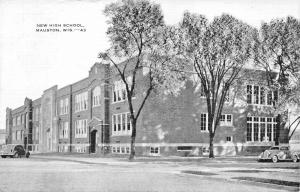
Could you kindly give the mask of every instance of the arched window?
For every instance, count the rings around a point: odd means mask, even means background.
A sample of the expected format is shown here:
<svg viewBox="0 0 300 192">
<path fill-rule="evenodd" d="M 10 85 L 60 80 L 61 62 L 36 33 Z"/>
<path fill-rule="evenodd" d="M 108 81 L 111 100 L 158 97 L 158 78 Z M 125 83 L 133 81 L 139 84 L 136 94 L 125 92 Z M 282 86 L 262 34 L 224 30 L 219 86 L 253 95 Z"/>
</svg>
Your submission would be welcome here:
<svg viewBox="0 0 300 192">
<path fill-rule="evenodd" d="M 100 93 L 101 89 L 100 91 L 100 86 L 98 86 L 94 88 L 92 93 L 93 97 L 93 106 L 99 106 L 100 104 Z"/>
</svg>

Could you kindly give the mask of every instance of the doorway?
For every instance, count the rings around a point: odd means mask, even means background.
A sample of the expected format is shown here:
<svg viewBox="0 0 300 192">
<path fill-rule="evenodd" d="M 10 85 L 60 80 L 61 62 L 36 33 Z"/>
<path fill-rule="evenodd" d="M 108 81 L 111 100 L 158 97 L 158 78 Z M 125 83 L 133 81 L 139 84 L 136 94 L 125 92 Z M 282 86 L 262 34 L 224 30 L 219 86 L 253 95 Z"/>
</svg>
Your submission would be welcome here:
<svg viewBox="0 0 300 192">
<path fill-rule="evenodd" d="M 96 144 L 97 138 L 96 140 L 97 130 L 95 130 L 91 132 L 91 144 L 90 142 L 91 146 L 90 151 L 92 153 L 96 153 L 96 148 L 97 142 Z"/>
</svg>

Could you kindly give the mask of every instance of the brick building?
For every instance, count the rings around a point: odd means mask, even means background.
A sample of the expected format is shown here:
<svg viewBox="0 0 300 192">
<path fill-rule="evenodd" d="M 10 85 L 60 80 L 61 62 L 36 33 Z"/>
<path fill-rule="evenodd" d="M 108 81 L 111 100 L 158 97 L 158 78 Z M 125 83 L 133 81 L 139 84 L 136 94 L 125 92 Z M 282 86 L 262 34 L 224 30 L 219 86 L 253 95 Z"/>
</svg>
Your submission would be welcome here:
<svg viewBox="0 0 300 192">
<path fill-rule="evenodd" d="M 117 74 L 108 64 L 96 63 L 91 67 L 88 77 L 77 82 L 59 89 L 55 86 L 45 90 L 40 98 L 33 100 L 26 98 L 23 106 L 16 109 L 7 108 L 6 115 L 6 128 L 7 136 L 6 140 L 8 144 L 24 144 L 31 152 L 64 152 L 129 154 L 130 146 L 131 125 L 124 87 Z M 137 123 L 136 155 L 203 155 L 207 149 L 209 141 L 208 126 L 208 118 L 205 99 L 202 95 L 200 86 L 191 78 L 185 84 L 178 95 L 169 95 L 158 92 L 154 93 L 147 102 Z M 267 91 L 266 84 L 263 80 L 264 72 L 255 70 L 245 70 L 241 84 L 230 90 L 215 138 L 215 151 L 217 155 L 234 155 L 244 153 L 251 153 L 273 144 L 277 136 L 281 142 L 286 142 L 286 134 L 283 128 L 276 126 L 276 118 L 269 110 L 272 106 L 272 100 L 277 99 L 277 91 Z M 134 103 L 138 103 L 142 93 L 137 87 Z M 139 81 L 138 87 L 143 87 L 143 81 Z M 139 77 L 142 78 L 144 72 L 140 71 Z"/>
</svg>

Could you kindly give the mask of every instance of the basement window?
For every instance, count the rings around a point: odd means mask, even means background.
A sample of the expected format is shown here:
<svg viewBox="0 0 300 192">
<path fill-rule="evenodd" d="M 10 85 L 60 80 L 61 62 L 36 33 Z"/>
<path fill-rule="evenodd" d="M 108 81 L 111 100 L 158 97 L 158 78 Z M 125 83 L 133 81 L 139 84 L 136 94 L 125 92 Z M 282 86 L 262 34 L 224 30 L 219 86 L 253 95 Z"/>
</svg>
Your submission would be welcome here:
<svg viewBox="0 0 300 192">
<path fill-rule="evenodd" d="M 158 147 L 150 147 L 150 155 L 159 155 L 160 153 L 160 148 Z"/>
<path fill-rule="evenodd" d="M 177 151 L 192 151 L 192 146 L 178 146 L 177 149 Z"/>
<path fill-rule="evenodd" d="M 232 136 L 227 136 L 226 139 L 227 142 L 232 142 L 233 138 L 232 140 Z"/>
</svg>

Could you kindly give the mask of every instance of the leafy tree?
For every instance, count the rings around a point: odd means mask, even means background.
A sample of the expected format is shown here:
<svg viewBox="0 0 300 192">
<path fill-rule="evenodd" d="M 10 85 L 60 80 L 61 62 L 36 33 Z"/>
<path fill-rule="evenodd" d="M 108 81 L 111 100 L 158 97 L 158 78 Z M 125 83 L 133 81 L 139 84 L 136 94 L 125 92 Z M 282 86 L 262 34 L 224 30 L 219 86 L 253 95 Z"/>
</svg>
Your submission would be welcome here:
<svg viewBox="0 0 300 192">
<path fill-rule="evenodd" d="M 287 119 L 285 118 L 280 118 L 281 114 L 287 114 L 286 111 L 292 106 L 300 106 L 300 34 L 300 22 L 296 18 L 290 17 L 283 19 L 274 19 L 268 23 L 262 23 L 261 27 L 256 36 L 254 49 L 255 53 L 255 60 L 256 65 L 264 69 L 267 74 L 266 78 L 270 89 L 276 89 L 280 92 L 279 100 L 274 103 L 274 113 L 278 113 L 278 121 L 276 142 L 278 145 L 278 138 L 280 127 L 280 119 Z M 289 125 L 289 140 L 294 132 Z M 277 72 L 277 75 L 271 75 Z M 298 117 L 294 119 L 297 121 Z M 294 128 L 296 129 L 299 124 Z"/>
<path fill-rule="evenodd" d="M 111 48 L 104 53 L 100 53 L 99 57 L 108 61 L 114 66 L 115 70 L 119 77 L 125 85 L 129 111 L 132 125 L 131 146 L 130 161 L 135 157 L 135 143 L 137 131 L 137 121 L 147 100 L 152 92 L 158 87 L 164 87 L 168 90 L 176 90 L 176 82 L 185 76 L 181 75 L 180 79 L 177 73 L 171 71 L 178 71 L 175 59 L 176 52 L 172 50 L 173 41 L 177 39 L 174 35 L 174 29 L 165 25 L 162 13 L 159 5 L 145 0 L 123 0 L 110 4 L 105 8 L 104 13 L 108 18 L 109 27 L 107 33 L 111 43 Z M 134 94 L 139 91 L 137 81 L 141 82 L 141 73 L 142 69 L 148 72 L 143 78 L 143 87 L 142 94 L 139 94 L 137 100 L 133 101 Z"/>
<path fill-rule="evenodd" d="M 213 142 L 226 97 L 230 87 L 234 82 L 243 67 L 250 57 L 253 43 L 253 39 L 254 29 L 229 15 L 225 14 L 219 17 L 215 17 L 211 23 L 202 15 L 193 14 L 186 12 L 180 25 L 180 30 L 183 35 L 182 40 L 177 46 L 184 51 L 184 57 L 194 66 L 194 70 L 199 78 L 201 85 L 206 97 L 208 116 L 208 126 L 210 142 L 210 152 L 209 157 L 214 159 L 213 146 Z"/>
</svg>

